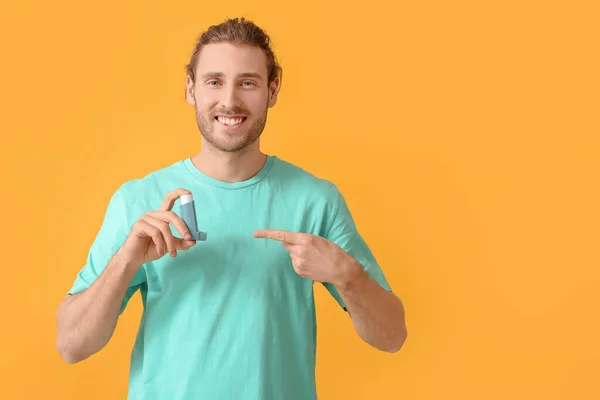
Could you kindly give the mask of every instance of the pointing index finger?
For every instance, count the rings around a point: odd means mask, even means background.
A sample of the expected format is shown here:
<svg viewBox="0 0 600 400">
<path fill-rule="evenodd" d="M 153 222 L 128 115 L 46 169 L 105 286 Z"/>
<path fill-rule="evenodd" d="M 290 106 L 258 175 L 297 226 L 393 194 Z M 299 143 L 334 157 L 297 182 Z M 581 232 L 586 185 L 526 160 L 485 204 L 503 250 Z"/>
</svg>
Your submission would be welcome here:
<svg viewBox="0 0 600 400">
<path fill-rule="evenodd" d="M 264 230 L 259 230 L 254 232 L 254 238 L 260 238 L 271 239 L 289 243 L 294 244 L 297 242 L 298 236 L 296 233 L 283 230 L 266 229 Z"/>
</svg>

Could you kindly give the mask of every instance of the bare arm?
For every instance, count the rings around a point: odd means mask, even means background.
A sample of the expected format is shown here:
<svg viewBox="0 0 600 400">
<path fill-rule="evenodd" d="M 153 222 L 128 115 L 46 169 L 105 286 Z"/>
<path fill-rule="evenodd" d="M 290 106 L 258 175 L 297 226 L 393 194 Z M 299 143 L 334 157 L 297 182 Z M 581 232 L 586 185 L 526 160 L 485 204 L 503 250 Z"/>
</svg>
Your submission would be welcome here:
<svg viewBox="0 0 600 400">
<path fill-rule="evenodd" d="M 397 352 L 402 346 L 407 336 L 404 307 L 400 299 L 394 294 L 379 286 L 354 259 L 351 259 L 347 269 L 346 278 L 339 284 L 335 285 L 351 316 L 356 331 L 363 340 L 379 350 L 391 352 Z"/>
<path fill-rule="evenodd" d="M 114 332 L 122 303 L 129 285 L 135 273 L 140 268 L 131 265 L 122 258 L 118 257 L 118 253 L 113 256 L 105 269 L 89 288 L 79 293 L 67 296 L 60 304 L 57 313 L 57 331 L 56 346 L 63 359 L 69 363 L 75 363 L 83 360 L 99 351 L 108 343 Z"/>
<path fill-rule="evenodd" d="M 322 237 L 310 234 L 292 232 L 281 230 L 266 229 L 254 232 L 254 237 L 281 241 L 284 247 L 289 251 L 294 269 L 302 277 L 320 282 L 329 282 L 333 284 L 342 298 L 351 316 L 356 330 L 362 339 L 377 349 L 390 352 L 396 352 L 401 348 L 407 336 L 407 332 L 403 305 L 398 297 L 383 288 L 371 278 L 358 261 L 344 251 L 341 247 Z"/>
<path fill-rule="evenodd" d="M 137 220 L 121 247 L 111 258 L 103 271 L 86 290 L 63 299 L 57 311 L 57 329 L 56 348 L 67 363 L 74 363 L 84 360 L 102 349 L 110 341 L 116 326 L 121 306 L 130 284 L 135 275 L 144 263 L 156 260 L 168 253 L 175 258 L 178 250 L 187 250 L 196 243 L 183 220 L 171 211 L 175 201 L 182 195 L 191 194 L 188 190 L 179 188 L 168 193 L 157 211 L 149 211 Z M 171 223 L 184 238 L 177 238 L 172 235 L 170 227 Z"/>
</svg>

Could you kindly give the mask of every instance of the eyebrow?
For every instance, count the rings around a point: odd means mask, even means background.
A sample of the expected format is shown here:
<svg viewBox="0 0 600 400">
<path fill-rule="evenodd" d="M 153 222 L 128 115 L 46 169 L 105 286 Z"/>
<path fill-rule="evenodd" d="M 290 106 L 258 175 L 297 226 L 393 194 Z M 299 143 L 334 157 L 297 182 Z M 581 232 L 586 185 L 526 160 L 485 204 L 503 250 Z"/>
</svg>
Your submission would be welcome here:
<svg viewBox="0 0 600 400">
<path fill-rule="evenodd" d="M 249 78 L 262 79 L 261 75 L 259 73 L 253 72 L 244 72 L 246 73 L 241 73 L 237 75 L 237 78 Z M 201 75 L 201 79 L 217 78 L 221 78 L 225 76 L 223 73 L 219 72 L 208 72 Z"/>
</svg>

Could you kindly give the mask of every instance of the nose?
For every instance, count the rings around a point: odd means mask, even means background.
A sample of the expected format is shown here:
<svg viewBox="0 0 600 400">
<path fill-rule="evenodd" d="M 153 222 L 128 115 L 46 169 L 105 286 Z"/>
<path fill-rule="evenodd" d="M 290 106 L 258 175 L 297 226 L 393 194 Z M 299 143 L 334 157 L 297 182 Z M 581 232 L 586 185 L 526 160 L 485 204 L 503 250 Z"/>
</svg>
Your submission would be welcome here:
<svg viewBox="0 0 600 400">
<path fill-rule="evenodd" d="M 221 101 L 223 108 L 228 110 L 235 111 L 239 109 L 241 105 L 241 101 L 240 100 L 238 91 L 236 85 L 228 85 L 230 86 L 223 91 L 223 95 Z"/>
</svg>

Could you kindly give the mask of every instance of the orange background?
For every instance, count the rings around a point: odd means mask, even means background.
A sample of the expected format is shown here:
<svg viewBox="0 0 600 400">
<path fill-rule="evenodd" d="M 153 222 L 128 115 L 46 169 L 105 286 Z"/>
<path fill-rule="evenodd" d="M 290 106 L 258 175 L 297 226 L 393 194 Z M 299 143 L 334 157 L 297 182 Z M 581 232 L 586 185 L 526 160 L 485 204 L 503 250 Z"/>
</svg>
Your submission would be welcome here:
<svg viewBox="0 0 600 400">
<path fill-rule="evenodd" d="M 347 2 L 249 2 L 45 1 L 4 3 L 0 12 L 2 173 L 2 248 L 0 399 L 125 399 L 129 358 L 141 314 L 140 295 L 134 296 L 107 348 L 76 366 L 63 363 L 54 347 L 56 308 L 83 264 L 111 195 L 121 183 L 198 152 L 200 138 L 192 108 L 184 101 L 185 67 L 198 33 L 228 16 L 247 16 L 268 31 L 285 71 L 279 103 L 271 110 L 262 143 L 264 152 L 275 154 L 339 185 L 346 197 L 360 229 L 407 309 L 408 339 L 401 352 L 391 355 L 372 349 L 358 338 L 349 320 L 323 288 L 317 287 L 319 337 L 317 380 L 320 399 L 600 399 L 599 245 L 600 199 L 599 42 L 600 3 L 595 1 L 413 2 L 370 1 L 352 6 Z"/>
</svg>

